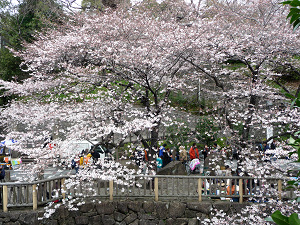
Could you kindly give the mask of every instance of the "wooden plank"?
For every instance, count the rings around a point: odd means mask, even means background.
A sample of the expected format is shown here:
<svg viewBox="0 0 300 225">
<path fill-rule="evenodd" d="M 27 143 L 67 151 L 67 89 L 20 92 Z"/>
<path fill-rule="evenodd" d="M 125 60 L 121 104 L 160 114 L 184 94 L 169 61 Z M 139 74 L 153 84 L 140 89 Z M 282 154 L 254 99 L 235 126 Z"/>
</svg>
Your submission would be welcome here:
<svg viewBox="0 0 300 225">
<path fill-rule="evenodd" d="M 240 204 L 243 203 L 243 179 L 239 179 L 239 202 Z"/>
<path fill-rule="evenodd" d="M 154 187 L 155 197 L 155 201 L 158 201 L 158 179 L 159 178 L 155 177 L 154 182 Z"/>
<path fill-rule="evenodd" d="M 109 183 L 109 195 L 110 197 L 109 198 L 111 202 L 113 199 L 113 180 L 110 180 Z"/>
<path fill-rule="evenodd" d="M 45 183 L 47 182 L 43 183 L 42 188 L 43 186 L 43 201 L 47 201 L 47 183 Z"/>
<path fill-rule="evenodd" d="M 26 185 L 25 188 L 25 192 L 24 190 L 25 194 L 25 203 L 28 204 L 29 204 L 29 185 Z"/>
<path fill-rule="evenodd" d="M 52 199 L 53 198 L 52 194 L 53 190 L 53 181 L 50 181 L 49 184 L 49 198 Z"/>
<path fill-rule="evenodd" d="M 278 180 L 278 197 L 280 201 L 282 197 L 282 180 Z"/>
<path fill-rule="evenodd" d="M 202 200 L 202 180 L 200 177 L 198 180 L 198 197 L 200 203 Z"/>
<path fill-rule="evenodd" d="M 8 200 L 8 189 L 6 185 L 4 186 L 3 187 L 3 212 L 8 212 L 8 206 L 7 208 Z"/>
<path fill-rule="evenodd" d="M 37 210 L 38 197 L 37 194 L 37 186 L 35 183 L 33 186 L 32 184 L 33 191 L 32 195 L 33 193 L 33 210 Z"/>
<path fill-rule="evenodd" d="M 62 194 L 63 199 L 65 199 L 66 195 L 66 189 L 65 182 L 65 178 L 64 178 L 62 179 L 61 180 Z"/>
</svg>

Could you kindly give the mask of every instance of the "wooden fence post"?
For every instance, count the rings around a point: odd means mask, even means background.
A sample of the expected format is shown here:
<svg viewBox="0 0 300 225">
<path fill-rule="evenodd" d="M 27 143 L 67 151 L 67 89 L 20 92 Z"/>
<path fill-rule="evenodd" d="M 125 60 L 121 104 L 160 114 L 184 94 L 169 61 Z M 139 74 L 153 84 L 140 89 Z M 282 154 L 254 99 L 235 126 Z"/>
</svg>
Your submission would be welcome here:
<svg viewBox="0 0 300 225">
<path fill-rule="evenodd" d="M 202 200 L 202 178 L 199 178 L 198 181 L 198 190 L 199 202 L 203 201 Z"/>
<path fill-rule="evenodd" d="M 33 196 L 33 210 L 37 210 L 37 186 L 35 183 L 33 186 L 32 184 L 33 194 L 32 192 Z"/>
<path fill-rule="evenodd" d="M 113 180 L 110 180 L 109 183 L 109 192 L 110 198 L 109 196 L 110 201 L 113 201 Z"/>
<path fill-rule="evenodd" d="M 158 179 L 159 178 L 155 177 L 154 182 L 154 187 L 155 197 L 155 201 L 158 201 Z"/>
<path fill-rule="evenodd" d="M 66 189 L 65 182 L 65 178 L 62 178 L 61 182 L 61 186 L 62 190 L 61 189 L 63 199 L 65 199 L 66 195 Z"/>
<path fill-rule="evenodd" d="M 282 195 L 281 197 L 282 191 L 282 180 L 278 180 L 278 197 L 280 201 L 281 199 Z"/>
<path fill-rule="evenodd" d="M 7 203 L 8 205 L 8 190 L 7 186 L 3 186 L 3 212 L 8 212 Z"/>
<path fill-rule="evenodd" d="M 241 179 L 239 179 L 239 203 L 243 203 L 243 180 Z"/>
</svg>

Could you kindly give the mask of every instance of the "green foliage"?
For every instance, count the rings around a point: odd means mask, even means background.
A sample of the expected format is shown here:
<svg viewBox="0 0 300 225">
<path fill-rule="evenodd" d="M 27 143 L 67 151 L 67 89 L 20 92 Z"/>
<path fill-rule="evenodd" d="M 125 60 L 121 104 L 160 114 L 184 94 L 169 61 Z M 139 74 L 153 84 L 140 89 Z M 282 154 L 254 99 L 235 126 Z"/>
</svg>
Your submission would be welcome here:
<svg viewBox="0 0 300 225">
<path fill-rule="evenodd" d="M 290 18 L 290 24 L 292 24 L 294 28 L 294 30 L 298 28 L 300 25 L 300 0 L 293 0 L 289 1 L 285 1 L 280 4 L 286 5 L 290 5 L 291 6 L 289 14 L 288 13 L 287 18 Z"/>
<path fill-rule="evenodd" d="M 233 124 L 233 131 L 234 129 L 237 133 L 238 132 L 239 135 L 242 135 L 244 127 L 243 123 L 241 122 L 237 122 L 239 123 Z"/>
<path fill-rule="evenodd" d="M 21 61 L 19 57 L 14 57 L 13 55 L 8 49 L 4 48 L 0 48 L 0 79 L 7 81 L 10 81 L 14 79 L 15 81 L 19 81 L 26 77 L 27 77 L 27 73 L 24 73 L 19 66 L 21 62 Z M 16 97 L 14 96 L 7 96 L 3 97 L 0 97 L 0 105 L 4 105 L 8 103 L 10 99 Z M 4 91 L 5 90 L 0 90 L 0 95 L 2 95 Z"/>
<path fill-rule="evenodd" d="M 34 36 L 36 32 L 40 32 L 43 28 L 47 27 L 51 22 L 58 22 L 59 20 L 58 11 L 62 13 L 62 9 L 59 11 L 60 7 L 55 1 L 47 1 L 46 5 L 45 2 L 40 0 L 26 0 L 18 5 L 18 9 L 17 13 L 10 13 L 10 11 L 6 11 L 1 18 L 0 21 L 1 26 L 0 35 L 5 38 L 7 45 L 17 50 L 22 49 L 23 42 L 31 42 L 34 40 Z"/>
<path fill-rule="evenodd" d="M 215 124 L 215 122 L 212 117 L 206 116 L 200 116 L 198 122 L 196 125 L 196 137 L 202 144 L 211 145 L 216 141 L 217 132 L 219 131 L 219 127 Z M 221 144 L 221 139 L 219 140 L 220 144 Z"/>
<path fill-rule="evenodd" d="M 224 63 L 226 63 L 226 67 L 225 65 L 224 67 L 231 70 L 235 70 L 234 71 L 241 68 L 246 67 L 246 65 L 240 61 L 238 60 L 228 60 Z"/>
<path fill-rule="evenodd" d="M 289 216 L 289 217 L 282 215 L 280 211 L 278 210 L 274 212 L 271 217 L 272 217 L 273 220 L 276 224 L 281 225 L 300 225 L 300 219 L 298 218 L 298 214 L 294 213 Z"/>
<path fill-rule="evenodd" d="M 122 156 L 126 158 L 130 158 L 130 157 L 133 153 L 135 148 L 132 143 L 127 143 L 123 145 L 124 146 L 119 147 L 119 152 L 120 156 L 119 154 L 120 158 Z"/>
<path fill-rule="evenodd" d="M 177 148 L 181 145 L 187 147 L 193 142 L 195 142 L 195 139 L 199 140 L 199 143 L 197 143 L 200 147 L 200 148 L 205 146 L 203 145 L 207 145 L 211 146 L 215 141 L 219 146 L 224 147 L 226 142 L 226 138 L 216 138 L 219 127 L 215 123 L 212 117 L 206 116 L 202 116 L 198 118 L 198 120 L 195 129 L 195 136 L 192 134 L 194 133 L 191 128 L 185 121 L 181 120 L 176 120 L 175 124 L 167 128 L 166 133 L 169 134 L 166 138 L 164 142 L 171 148 Z"/>
<path fill-rule="evenodd" d="M 300 138 L 296 139 L 296 140 L 291 137 L 290 137 L 289 141 L 289 145 L 293 146 L 293 149 L 294 147 L 296 151 L 290 153 L 290 156 L 294 154 L 297 154 L 298 156 L 298 160 L 295 162 L 300 162 Z M 294 135 L 300 135 L 300 131 L 299 131 Z"/>
<path fill-rule="evenodd" d="M 104 8 L 102 1 L 103 0 L 82 0 L 82 1 L 81 5 L 84 11 L 91 11 L 95 10 L 102 11 Z"/>
<path fill-rule="evenodd" d="M 25 0 L 20 4 L 19 4 L 16 12 L 9 11 L 15 7 L 8 1 L 0 1 L 0 11 L 1 15 L 0 20 L 0 37 L 6 41 L 4 41 L 5 45 L 16 50 L 19 50 L 23 48 L 23 42 L 33 42 L 35 33 L 39 32 L 53 22 L 59 23 L 60 19 L 58 15 L 62 12 L 62 8 L 57 4 L 55 0 L 48 0 L 47 2 L 39 0 Z M 28 77 L 28 73 L 21 71 L 27 68 L 20 68 L 22 60 L 18 57 L 14 57 L 12 53 L 6 48 L 2 47 L 0 50 L 0 79 L 8 81 L 13 80 L 20 83 L 23 79 Z M 0 105 L 6 104 L 10 98 L 14 98 L 14 95 L 9 97 L 2 97 L 0 100 Z"/>
<path fill-rule="evenodd" d="M 216 141 L 217 145 L 221 147 L 222 148 L 226 147 L 226 142 L 227 138 L 225 137 L 220 137 L 222 138 L 218 138 Z"/>
<path fill-rule="evenodd" d="M 184 124 L 185 125 L 179 126 L 176 124 L 173 125 L 168 127 L 166 133 L 168 134 L 170 134 L 166 137 L 165 142 L 169 148 L 178 148 L 180 145 L 187 146 L 190 141 L 189 137 L 190 137 L 191 130 L 189 126 L 183 121 L 177 121 Z"/>
<path fill-rule="evenodd" d="M 284 93 L 287 98 L 291 99 L 292 102 L 290 107 L 292 108 L 295 107 L 300 107 L 300 92 L 297 97 L 296 97 L 289 93 L 286 92 Z"/>
<path fill-rule="evenodd" d="M 184 94 L 181 92 L 172 92 L 169 97 L 170 103 L 171 101 L 171 106 L 176 107 L 178 107 L 186 109 L 188 111 L 199 111 L 200 106 L 202 108 L 206 107 L 205 106 L 205 101 L 203 100 L 199 102 L 196 94 Z"/>
<path fill-rule="evenodd" d="M 286 82 L 285 81 L 291 82 L 300 80 L 300 69 L 298 68 L 292 68 L 288 65 L 282 65 L 275 68 L 274 71 L 280 74 L 281 74 L 280 81 Z M 294 58 L 298 60 L 300 60 L 295 56 Z"/>
<path fill-rule="evenodd" d="M 16 80 L 21 80 L 17 78 L 21 78 L 25 75 L 19 67 L 21 61 L 19 57 L 14 57 L 12 53 L 7 49 L 5 48 L 1 48 L 0 51 L 0 77 L 2 80 L 9 81 L 13 79 L 14 76 Z"/>
</svg>

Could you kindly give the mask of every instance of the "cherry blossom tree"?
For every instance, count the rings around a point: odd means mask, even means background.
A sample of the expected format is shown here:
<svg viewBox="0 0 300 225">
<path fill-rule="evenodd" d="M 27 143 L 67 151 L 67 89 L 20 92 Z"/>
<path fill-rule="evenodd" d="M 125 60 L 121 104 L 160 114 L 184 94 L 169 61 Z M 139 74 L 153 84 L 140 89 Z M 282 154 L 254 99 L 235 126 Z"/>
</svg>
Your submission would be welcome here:
<svg viewBox="0 0 300 225">
<path fill-rule="evenodd" d="M 18 108 L 20 113 L 19 123 L 24 125 L 33 122 L 30 126 L 26 125 L 26 130 L 18 134 L 18 139 L 40 141 L 45 134 L 36 127 L 45 124 L 49 133 L 53 132 L 62 133 L 69 139 L 77 138 L 84 139 L 97 139 L 102 137 L 107 138 L 116 133 L 122 134 L 124 138 L 130 133 L 135 133 L 146 148 L 156 147 L 158 137 L 158 131 L 163 117 L 165 121 L 171 120 L 164 115 L 168 110 L 168 97 L 171 90 L 185 87 L 185 79 L 187 75 L 181 73 L 184 63 L 177 54 L 178 48 L 176 42 L 184 46 L 188 44 L 183 41 L 191 38 L 194 33 L 187 32 L 188 27 L 173 22 L 157 20 L 144 13 L 126 12 L 121 11 L 107 12 L 100 15 L 93 15 L 77 14 L 78 18 L 61 28 L 49 31 L 46 36 L 41 34 L 35 43 L 25 45 L 26 50 L 16 54 L 24 59 L 32 76 L 21 84 L 2 82 L 9 91 L 6 93 L 13 93 L 26 96 L 24 100 L 13 104 L 2 113 L 6 118 L 8 130 L 15 136 L 14 128 L 9 126 L 16 118 L 15 110 L 10 110 Z M 149 128 L 151 132 L 151 139 L 148 143 L 139 132 Z M 135 105 L 140 98 L 141 104 Z M 33 133 L 28 132 L 29 128 Z M 32 114 L 33 110 L 37 114 Z"/>
<path fill-rule="evenodd" d="M 169 93 L 195 89 L 195 83 L 200 78 L 205 95 L 215 99 L 216 119 L 220 121 L 223 134 L 232 146 L 241 149 L 243 162 L 239 164 L 242 176 L 245 171 L 260 178 L 278 170 L 278 165 L 262 163 L 256 160 L 256 154 L 253 150 L 257 136 L 255 133 L 270 125 L 278 126 L 277 137 L 284 133 L 294 134 L 299 128 L 299 107 L 279 107 L 281 103 L 286 104 L 287 98 L 272 85 L 276 83 L 296 98 L 300 91 L 294 93 L 278 81 L 281 65 L 299 66 L 299 61 L 295 56 L 299 55 L 299 33 L 292 31 L 285 19 L 287 10 L 276 1 L 252 1 L 244 2 L 234 1 L 216 2 L 201 9 L 200 5 L 189 7 L 181 1 L 164 8 L 161 4 L 154 10 L 147 11 L 143 4 L 126 10 L 122 9 L 89 14 L 79 13 L 62 26 L 38 35 L 35 42 L 24 46 L 26 50 L 14 53 L 23 59 L 31 76 L 22 83 L 8 82 L 0 82 L 9 94 L 17 94 L 21 97 L 13 101 L 1 112 L 1 119 L 6 127 L 7 136 L 19 140 L 19 150 L 37 157 L 46 153 L 40 150 L 44 137 L 55 134 L 57 146 L 55 151 L 49 152 L 64 155 L 68 149 L 68 140 L 81 139 L 105 139 L 108 143 L 112 134 L 121 134 L 120 145 L 130 133 L 134 133 L 145 147 L 150 149 L 150 159 L 155 154 L 160 126 L 173 122 L 169 114 L 173 110 L 169 105 Z M 141 133 L 147 129 L 152 133 L 149 141 Z M 240 63 L 240 67 L 236 69 L 231 68 L 232 62 Z M 273 107 L 266 108 L 268 101 L 273 101 Z M 33 146 L 28 148 L 29 140 Z M 242 127 L 240 133 L 236 127 Z"/>
<path fill-rule="evenodd" d="M 203 17 L 207 15 L 214 15 L 214 20 L 209 20 L 211 27 L 205 39 L 197 39 L 191 51 L 186 54 L 183 58 L 194 66 L 207 77 L 214 81 L 216 85 L 223 94 L 224 98 L 222 103 L 228 127 L 232 129 L 234 125 L 237 121 L 243 121 L 243 130 L 241 138 L 241 142 L 249 140 L 250 127 L 253 127 L 253 123 L 256 119 L 256 124 L 261 122 L 266 125 L 271 121 L 269 117 L 263 120 L 261 110 L 265 110 L 262 104 L 266 104 L 266 101 L 282 97 L 276 90 L 270 87 L 269 82 L 276 79 L 280 75 L 273 70 L 278 66 L 284 64 L 293 64 L 299 67 L 299 61 L 292 58 L 299 53 L 297 38 L 298 33 L 292 32 L 284 19 L 284 8 L 279 5 L 277 1 L 249 1 L 246 3 L 231 2 L 227 4 L 223 3 L 216 4 L 203 11 Z M 239 62 L 245 66 L 236 71 L 229 70 L 226 64 L 231 61 Z M 235 105 L 246 105 L 240 108 L 245 111 L 241 114 L 235 114 L 236 110 L 230 112 L 229 109 Z M 297 121 L 297 118 L 286 116 L 288 124 L 290 121 Z M 298 126 L 291 130 L 295 132 Z M 264 113 L 266 116 L 271 113 Z M 285 111 L 282 115 L 286 115 Z"/>
<path fill-rule="evenodd" d="M 279 81 L 281 75 L 278 69 L 287 66 L 291 68 L 299 68 L 299 61 L 295 56 L 299 55 L 298 33 L 293 31 L 285 20 L 286 10 L 275 1 L 255 1 L 239 2 L 231 1 L 212 4 L 208 11 L 204 10 L 202 16 L 207 17 L 214 16 L 209 33 L 210 37 L 196 44 L 183 58 L 216 84 L 219 89 L 218 96 L 222 96 L 218 104 L 224 116 L 225 131 L 229 132 L 230 142 L 236 147 L 240 146 L 242 161 L 239 165 L 240 174 L 254 174 L 258 177 L 264 177 L 269 175 L 282 177 L 284 173 L 277 162 L 265 163 L 256 159 L 258 152 L 251 150 L 255 144 L 255 134 L 270 125 L 277 127 L 275 134 L 271 139 L 283 135 L 295 135 L 299 128 L 299 109 L 295 107 L 280 107 L 280 103 L 285 104 L 285 96 L 271 86 L 273 82 L 280 86 L 292 99 L 296 100 L 299 94 L 299 86 L 293 93 Z M 267 215 L 258 216 L 258 207 L 253 206 L 244 211 L 251 217 L 238 215 L 234 219 L 237 224 L 247 220 L 249 224 L 257 223 L 258 219 L 263 221 Z M 221 216 L 222 212 L 218 212 L 209 222 L 221 224 L 228 224 L 228 220 Z M 286 208 L 285 213 L 297 211 L 293 201 L 291 205 L 283 203 Z M 242 66 L 235 70 L 230 69 L 229 62 L 239 62 Z M 237 133 L 235 127 L 239 124 L 243 125 L 242 133 Z M 277 210 L 275 203 L 269 202 L 268 206 L 272 210 Z M 285 156 L 293 149 L 285 146 L 290 151 L 282 151 Z M 273 102 L 272 106 L 267 107 L 266 102 Z M 202 51 L 207 45 L 207 52 Z"/>
<path fill-rule="evenodd" d="M 278 110 L 271 113 L 261 113 L 267 110 L 263 106 L 268 99 L 282 98 L 275 89 L 271 88 L 268 82 L 278 75 L 271 69 L 280 63 L 294 63 L 293 57 L 298 51 L 296 38 L 298 33 L 292 33 L 283 19 L 285 15 L 281 6 L 272 1 L 260 2 L 252 1 L 244 4 L 235 2 L 214 4 L 195 13 L 185 13 L 188 7 L 181 7 L 181 14 L 188 15 L 178 21 L 176 14 L 166 13 L 160 17 L 152 12 L 131 10 L 126 12 L 122 10 L 88 15 L 79 13 L 77 18 L 62 27 L 40 35 L 35 43 L 26 45 L 26 50 L 16 54 L 24 59 L 32 76 L 22 84 L 2 82 L 11 92 L 27 96 L 23 102 L 27 107 L 34 102 L 39 105 L 41 101 L 48 107 L 55 102 L 62 113 L 56 113 L 50 122 L 45 118 L 42 122 L 53 128 L 56 120 L 56 127 L 64 121 L 75 126 L 66 130 L 56 129 L 69 138 L 87 138 L 92 139 L 102 137 L 108 138 L 114 133 L 122 133 L 124 138 L 130 133 L 135 133 L 146 148 L 155 147 L 158 139 L 158 133 L 163 117 L 166 121 L 170 120 L 165 113 L 171 110 L 168 106 L 168 97 L 171 91 L 181 91 L 185 88 L 195 87 L 192 81 L 203 75 L 202 81 L 213 80 L 217 87 L 216 91 L 208 93 L 220 99 L 216 106 L 224 112 L 224 132 L 229 129 L 231 139 L 242 148 L 249 142 L 250 127 L 266 125 L 271 122 L 289 124 L 291 132 L 295 131 L 299 125 L 291 122 L 299 120 L 295 110 L 282 111 Z M 87 104 L 96 105 L 95 101 L 102 103 L 104 98 L 114 103 L 111 108 L 96 112 L 94 107 Z M 246 65 L 235 71 L 229 70 L 227 64 L 231 59 Z M 148 122 L 146 126 L 138 125 L 140 120 L 130 120 L 130 126 L 125 122 L 133 114 Z M 150 142 L 144 139 L 140 132 L 146 128 L 151 130 Z M 79 117 L 77 111 L 73 119 L 61 115 L 71 115 L 75 106 L 85 117 Z M 244 127 L 240 138 L 234 127 L 240 124 Z M 141 104 L 133 106 L 139 98 Z M 41 135 L 31 135 L 41 139 Z M 30 122 L 31 116 L 25 123 Z"/>
</svg>

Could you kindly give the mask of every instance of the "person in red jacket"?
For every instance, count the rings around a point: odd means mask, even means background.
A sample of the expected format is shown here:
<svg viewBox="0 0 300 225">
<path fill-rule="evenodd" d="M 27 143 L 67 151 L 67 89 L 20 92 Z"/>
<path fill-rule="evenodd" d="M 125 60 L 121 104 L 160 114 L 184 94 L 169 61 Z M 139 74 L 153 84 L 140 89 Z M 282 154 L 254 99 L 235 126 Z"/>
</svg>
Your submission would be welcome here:
<svg viewBox="0 0 300 225">
<path fill-rule="evenodd" d="M 189 152 L 190 158 L 190 160 L 197 159 L 195 158 L 199 159 L 199 154 L 198 150 L 196 146 L 196 143 L 193 143 L 192 147 L 191 147 Z"/>
</svg>

